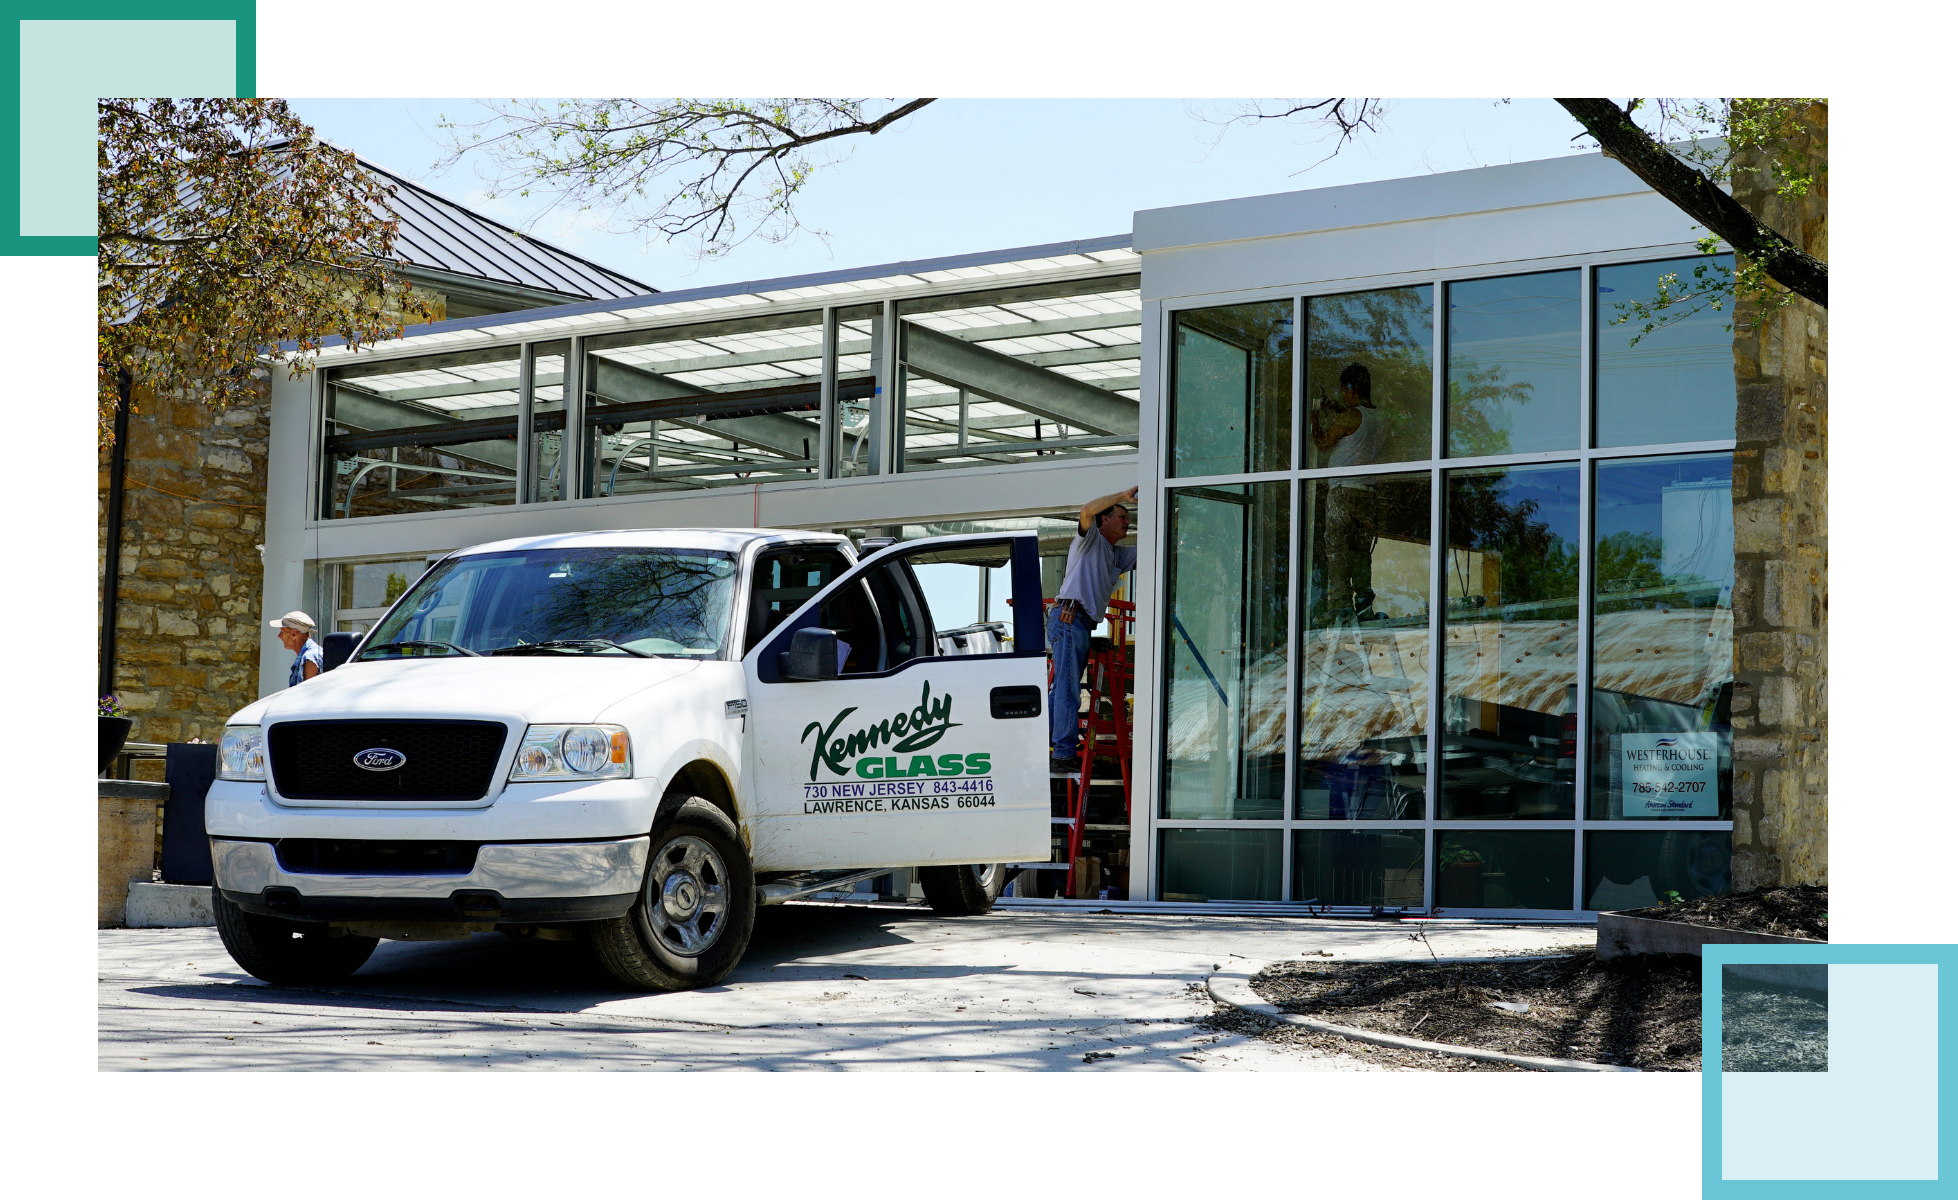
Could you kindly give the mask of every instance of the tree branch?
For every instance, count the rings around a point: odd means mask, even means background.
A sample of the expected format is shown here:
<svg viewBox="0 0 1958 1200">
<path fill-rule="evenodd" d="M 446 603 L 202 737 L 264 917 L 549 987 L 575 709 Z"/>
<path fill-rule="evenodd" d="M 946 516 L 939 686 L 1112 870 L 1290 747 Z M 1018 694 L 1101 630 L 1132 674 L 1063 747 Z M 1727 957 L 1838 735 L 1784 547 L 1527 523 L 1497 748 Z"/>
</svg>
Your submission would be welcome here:
<svg viewBox="0 0 1958 1200">
<path fill-rule="evenodd" d="M 1754 261 L 1769 278 L 1823 308 L 1827 307 L 1828 265 L 1799 248 L 1756 217 L 1701 172 L 1686 165 L 1630 119 L 1629 114 L 1612 100 L 1600 98 L 1560 98 L 1556 99 L 1598 142 L 1604 153 L 1624 165 L 1648 185 L 1742 255 Z"/>
</svg>

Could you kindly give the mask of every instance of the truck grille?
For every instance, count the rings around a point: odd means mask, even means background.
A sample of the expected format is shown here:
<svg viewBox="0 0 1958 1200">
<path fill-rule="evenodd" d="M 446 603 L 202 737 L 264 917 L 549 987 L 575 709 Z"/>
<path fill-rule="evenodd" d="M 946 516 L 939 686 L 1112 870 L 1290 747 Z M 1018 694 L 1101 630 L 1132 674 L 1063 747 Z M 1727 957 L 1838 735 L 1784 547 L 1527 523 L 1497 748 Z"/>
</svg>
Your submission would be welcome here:
<svg viewBox="0 0 1958 1200">
<path fill-rule="evenodd" d="M 271 726 L 267 734 L 269 766 L 280 795 L 296 799 L 335 800 L 472 801 L 487 795 L 508 730 L 497 722 L 412 720 L 285 721 Z M 371 749 L 395 750 L 404 760 L 398 768 L 384 771 L 366 770 L 354 764 L 355 756 Z"/>
</svg>

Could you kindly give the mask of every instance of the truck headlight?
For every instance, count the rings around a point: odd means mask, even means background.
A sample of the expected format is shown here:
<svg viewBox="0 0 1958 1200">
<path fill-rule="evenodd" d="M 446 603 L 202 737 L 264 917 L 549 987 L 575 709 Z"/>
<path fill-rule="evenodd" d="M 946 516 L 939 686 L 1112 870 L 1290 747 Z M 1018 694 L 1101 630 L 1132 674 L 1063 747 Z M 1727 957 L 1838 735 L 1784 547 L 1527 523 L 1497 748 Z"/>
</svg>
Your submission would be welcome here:
<svg viewBox="0 0 1958 1200">
<path fill-rule="evenodd" d="M 262 782 L 266 777 L 266 762 L 261 726 L 226 726 L 223 732 L 219 750 L 219 779 L 233 781 Z"/>
<path fill-rule="evenodd" d="M 550 725 L 528 727 L 518 751 L 509 777 L 512 782 L 630 777 L 632 773 L 628 733 L 622 728 L 609 725 Z"/>
</svg>

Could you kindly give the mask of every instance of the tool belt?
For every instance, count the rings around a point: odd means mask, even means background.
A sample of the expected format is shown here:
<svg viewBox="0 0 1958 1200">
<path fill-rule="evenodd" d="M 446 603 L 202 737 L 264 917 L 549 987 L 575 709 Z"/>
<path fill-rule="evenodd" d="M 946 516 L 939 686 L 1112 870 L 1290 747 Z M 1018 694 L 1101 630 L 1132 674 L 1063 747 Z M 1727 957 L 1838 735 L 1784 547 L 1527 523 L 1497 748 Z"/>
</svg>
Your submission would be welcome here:
<svg viewBox="0 0 1958 1200">
<path fill-rule="evenodd" d="M 1057 601 L 1055 605 L 1060 623 L 1072 624 L 1077 615 L 1086 618 L 1090 616 L 1089 611 L 1085 605 L 1078 601 L 1071 599 L 1063 599 Z"/>
</svg>

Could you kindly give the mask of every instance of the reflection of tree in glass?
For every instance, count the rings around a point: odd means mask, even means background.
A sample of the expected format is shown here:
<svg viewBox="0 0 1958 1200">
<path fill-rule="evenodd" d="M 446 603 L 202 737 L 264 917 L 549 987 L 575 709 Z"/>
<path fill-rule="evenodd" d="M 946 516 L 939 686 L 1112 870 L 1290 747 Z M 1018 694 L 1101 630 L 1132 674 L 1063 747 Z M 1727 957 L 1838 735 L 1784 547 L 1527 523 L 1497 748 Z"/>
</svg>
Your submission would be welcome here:
<svg viewBox="0 0 1958 1200">
<path fill-rule="evenodd" d="M 1656 599 L 1678 607 L 1718 607 L 1719 583 L 1692 572 L 1667 575 L 1660 570 L 1665 546 L 1661 537 L 1654 534 L 1623 531 L 1599 539 L 1594 570 L 1599 612 L 1612 612 L 1641 607 Z"/>
<path fill-rule="evenodd" d="M 1541 507 L 1536 499 L 1507 501 L 1507 471 L 1456 475 L 1451 481 L 1449 503 L 1449 537 L 1452 545 L 1478 550 L 1497 556 L 1500 596 L 1487 598 L 1491 605 L 1569 599 L 1574 617 L 1578 583 L 1578 551 L 1542 521 L 1532 519 Z M 1464 596 L 1477 594 L 1479 581 L 1470 578 L 1466 556 L 1452 556 L 1457 585 Z M 1560 615 L 1553 610 L 1532 614 L 1538 618 Z"/>
<path fill-rule="evenodd" d="M 1208 337 L 1244 353 L 1249 374 L 1249 419 L 1253 424 L 1246 450 L 1251 470 L 1282 469 L 1287 462 L 1290 433 L 1290 405 L 1293 308 L 1289 300 L 1188 311 L 1177 315 L 1177 325 Z M 1234 377 L 1224 380 L 1204 377 L 1212 373 L 1206 371 L 1179 379 L 1179 387 L 1190 389 L 1193 394 L 1222 394 L 1232 386 L 1246 386 Z M 1178 366 L 1179 375 L 1197 366 L 1193 360 L 1185 359 Z"/>
<path fill-rule="evenodd" d="M 1595 562 L 1596 589 L 1602 599 L 1606 594 L 1627 592 L 1660 586 L 1666 581 L 1658 566 L 1663 554 L 1663 539 L 1650 533 L 1619 532 L 1600 539 Z"/>
<path fill-rule="evenodd" d="M 1507 453 L 1511 448 L 1511 407 L 1527 404 L 1532 397 L 1533 385 L 1526 381 L 1504 383 L 1505 367 L 1498 364 L 1475 370 L 1451 369 L 1448 381 L 1448 442 L 1451 455 L 1469 457 Z"/>
<path fill-rule="evenodd" d="M 408 581 L 404 573 L 389 572 L 386 578 L 384 604 L 392 605 L 406 589 Z"/>
<path fill-rule="evenodd" d="M 1349 362 L 1363 365 L 1371 375 L 1374 416 L 1385 426 L 1381 462 L 1428 458 L 1432 375 L 1431 355 L 1433 314 L 1430 287 L 1422 286 L 1309 298 L 1308 308 L 1307 406 L 1316 409 L 1339 396 L 1339 375 Z"/>
<path fill-rule="evenodd" d="M 660 554 L 608 554 L 602 557 L 571 560 L 571 577 L 553 581 L 540 613 L 548 630 L 538 639 L 596 637 L 625 644 L 648 638 L 662 638 L 693 649 L 717 645 L 726 623 L 735 566 L 730 560 L 719 556 Z"/>
</svg>

